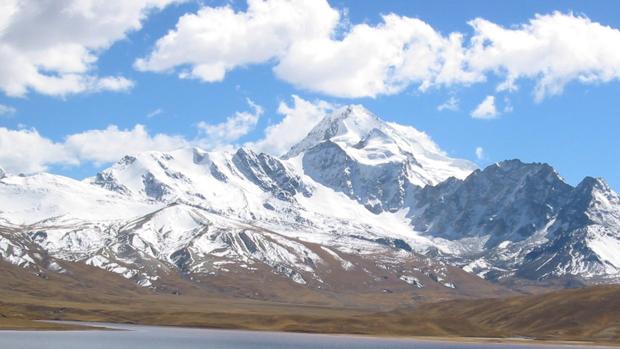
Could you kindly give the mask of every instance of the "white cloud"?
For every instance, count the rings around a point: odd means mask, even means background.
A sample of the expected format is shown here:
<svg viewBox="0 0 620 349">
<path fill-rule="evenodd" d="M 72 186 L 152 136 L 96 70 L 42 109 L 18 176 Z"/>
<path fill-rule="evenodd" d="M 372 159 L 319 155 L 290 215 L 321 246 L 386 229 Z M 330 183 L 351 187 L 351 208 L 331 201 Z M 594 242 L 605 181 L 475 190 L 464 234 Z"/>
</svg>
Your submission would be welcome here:
<svg viewBox="0 0 620 349">
<path fill-rule="evenodd" d="M 485 81 L 489 75 L 496 75 L 505 81 L 496 88 L 501 91 L 516 89 L 518 79 L 530 79 L 536 82 L 535 95 L 536 100 L 561 92 L 566 83 L 576 81 L 583 83 L 604 82 L 620 79 L 620 47 L 613 44 L 620 41 L 620 30 L 591 21 L 586 17 L 560 13 L 536 16 L 527 23 L 506 28 L 479 17 L 469 22 L 473 32 L 442 34 L 422 20 L 393 14 L 384 15 L 378 25 L 353 24 L 324 0 L 249 0 L 247 10 L 236 12 L 231 7 L 204 7 L 194 14 L 186 14 L 180 18 L 175 29 L 159 39 L 153 51 L 146 57 L 136 61 L 135 66 L 141 70 L 161 72 L 176 71 L 182 77 L 196 78 L 210 82 L 223 80 L 229 70 L 249 65 L 273 62 L 275 75 L 301 88 L 341 97 L 374 97 L 378 95 L 397 93 L 412 85 L 423 91 L 433 87 L 472 84 Z"/>
<path fill-rule="evenodd" d="M 120 129 L 114 125 L 109 126 L 105 129 L 101 130 L 90 130 L 80 133 L 67 136 L 62 145 L 66 152 L 77 161 L 88 161 L 97 164 L 101 164 L 116 161 L 125 155 L 148 151 L 167 151 L 177 149 L 188 145 L 188 143 L 183 137 L 161 134 L 149 135 L 146 129 L 143 125 L 138 124 L 132 129 Z"/>
<path fill-rule="evenodd" d="M 275 70 L 277 76 L 300 87 L 339 97 L 374 97 L 381 94 L 391 94 L 398 93 L 411 84 L 419 84 L 419 89 L 424 90 L 438 83 L 449 83 L 456 80 L 474 82 L 477 77 L 464 71 L 461 66 L 463 56 L 460 50 L 462 38 L 459 34 L 443 36 L 426 23 L 420 20 L 391 14 L 383 16 L 383 22 L 375 26 L 360 24 L 352 26 L 342 39 L 334 39 L 328 36 L 310 41 L 297 41 L 286 54 L 282 56 Z"/>
<path fill-rule="evenodd" d="M 102 78 L 90 78 L 90 84 L 85 85 L 86 90 L 94 92 L 105 91 L 125 91 L 129 90 L 134 87 L 134 82 L 126 78 L 122 77 L 104 77 Z"/>
<path fill-rule="evenodd" d="M 491 119 L 496 118 L 499 114 L 495 105 L 495 96 L 486 96 L 484 100 L 472 111 L 471 116 L 477 119 Z"/>
<path fill-rule="evenodd" d="M 48 139 L 41 136 L 36 130 L 32 129 L 12 130 L 5 128 L 0 128 L 0 166 L 9 173 L 30 172 L 38 172 L 46 169 L 48 165 L 55 164 L 78 164 L 77 160 L 68 154 L 62 144 L 58 144 Z"/>
<path fill-rule="evenodd" d="M 459 99 L 453 96 L 450 97 L 450 98 L 440 105 L 437 108 L 438 111 L 442 111 L 446 110 L 451 111 L 458 111 L 459 109 Z"/>
<path fill-rule="evenodd" d="M 427 88 L 437 82 L 443 83 L 455 80 L 474 81 L 477 77 L 462 70 L 461 34 L 444 37 L 423 21 L 395 15 L 385 15 L 382 23 L 376 26 L 362 24 L 351 26 L 341 40 L 333 39 L 335 33 L 348 22 L 324 0 L 249 0 L 247 12 L 235 12 L 231 7 L 204 7 L 194 14 L 186 14 L 179 19 L 175 29 L 158 40 L 154 49 L 148 56 L 135 62 L 135 68 L 144 71 L 166 72 L 181 68 L 177 72 L 181 78 L 196 78 L 209 82 L 221 81 L 227 72 L 239 66 L 277 61 L 275 72 L 278 77 L 301 87 L 331 95 L 347 97 L 373 96 L 398 92 L 412 82 L 419 82 L 422 88 Z"/>
<path fill-rule="evenodd" d="M 484 148 L 479 146 L 480 147 L 476 147 L 475 152 L 476 158 L 479 160 L 483 160 L 487 157 L 486 156 Z"/>
<path fill-rule="evenodd" d="M 149 135 L 147 131 L 143 125 L 137 125 L 132 129 L 121 129 L 113 125 L 101 130 L 92 130 L 70 135 L 60 142 L 55 142 L 41 135 L 34 129 L 26 129 L 12 130 L 5 128 L 0 128 L 0 166 L 10 173 L 28 173 L 44 171 L 51 165 L 65 165 L 74 166 L 84 162 L 90 162 L 100 164 L 116 161 L 126 154 L 133 154 L 145 151 L 167 151 L 186 146 L 190 143 L 179 136 L 173 136 L 162 134 Z"/>
<path fill-rule="evenodd" d="M 179 66 L 189 65 L 191 69 L 178 71 L 181 78 L 195 78 L 210 82 L 221 81 L 227 72 L 237 67 L 252 64 L 264 63 L 285 53 L 291 44 L 299 40 L 329 36 L 339 20 L 339 13 L 330 7 L 326 0 L 297 0 L 293 1 L 281 0 L 248 0 L 247 12 L 235 12 L 230 6 L 220 7 L 204 7 L 194 14 L 186 14 L 179 18 L 176 28 L 157 41 L 154 51 L 148 57 L 135 61 L 135 67 L 140 70 L 162 72 L 169 71 Z"/>
<path fill-rule="evenodd" d="M 471 69 L 481 72 L 493 72 L 505 78 L 504 82 L 498 86 L 498 90 L 508 90 L 516 88 L 516 81 L 521 78 L 528 78 L 536 81 L 535 98 L 540 101 L 547 96 L 561 93 L 568 82 L 577 81 L 584 83 L 605 82 L 620 79 L 620 47 L 614 43 L 620 42 L 620 30 L 594 22 L 586 17 L 556 12 L 548 15 L 537 15 L 527 23 L 517 27 L 506 28 L 486 20 L 479 18 L 469 22 L 474 30 L 467 61 Z"/>
<path fill-rule="evenodd" d="M 23 96 L 30 90 L 49 95 L 63 96 L 72 93 L 105 91 L 123 91 L 133 87 L 133 82 L 121 76 L 96 76 L 96 57 L 115 42 L 124 38 L 127 32 L 141 29 L 141 23 L 151 10 L 160 9 L 177 0 L 49 0 L 39 1 L 5 0 L 0 5 L 0 83 L 0 89 L 10 96 Z"/>
<path fill-rule="evenodd" d="M 206 148 L 213 148 L 227 145 L 238 140 L 252 131 L 255 127 L 260 117 L 263 113 L 263 108 L 248 99 L 247 101 L 254 112 L 237 112 L 233 115 L 227 118 L 226 121 L 218 124 L 212 124 L 202 121 L 197 126 L 200 132 L 200 138 L 199 143 Z"/>
<path fill-rule="evenodd" d="M 335 108 L 333 105 L 324 101 L 319 101 L 311 102 L 303 99 L 293 94 L 293 104 L 289 105 L 284 102 L 279 103 L 278 113 L 283 115 L 283 119 L 278 123 L 268 126 L 265 130 L 265 135 L 263 139 L 253 143 L 247 144 L 260 152 L 265 152 L 277 156 L 281 155 L 287 151 L 297 142 L 305 137 L 313 127 L 331 111 Z"/>
<path fill-rule="evenodd" d="M 115 125 L 111 125 L 104 129 L 94 129 L 68 135 L 62 141 L 55 141 L 40 135 L 36 130 L 21 126 L 16 130 L 0 127 L 0 167 L 11 173 L 28 173 L 44 171 L 53 165 L 77 166 L 83 163 L 91 163 L 98 166 L 116 161 L 124 156 L 149 151 L 168 151 L 191 146 L 198 146 L 209 149 L 231 147 L 232 143 L 253 130 L 263 112 L 263 108 L 248 99 L 252 112 L 237 112 L 222 123 L 212 124 L 202 122 L 197 125 L 197 136 L 190 140 L 182 136 L 160 133 L 150 134 L 144 125 L 138 124 L 132 128 L 122 129 Z M 265 141 L 265 145 L 276 144 L 277 140 Z M 277 131 L 273 134 L 277 137 L 282 133 Z"/>
<path fill-rule="evenodd" d="M 17 112 L 17 109 L 11 106 L 0 104 L 0 116 L 11 116 Z"/>
</svg>

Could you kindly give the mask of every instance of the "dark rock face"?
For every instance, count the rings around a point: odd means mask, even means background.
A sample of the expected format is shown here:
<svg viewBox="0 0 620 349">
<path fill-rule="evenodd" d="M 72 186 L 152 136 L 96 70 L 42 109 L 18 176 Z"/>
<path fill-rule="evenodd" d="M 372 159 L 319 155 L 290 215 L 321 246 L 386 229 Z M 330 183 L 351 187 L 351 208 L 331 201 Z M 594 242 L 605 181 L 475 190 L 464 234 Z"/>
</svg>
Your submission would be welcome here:
<svg viewBox="0 0 620 349">
<path fill-rule="evenodd" d="M 192 259 L 190 251 L 186 247 L 175 252 L 170 255 L 170 260 L 183 272 L 188 272 L 192 263 Z"/>
<path fill-rule="evenodd" d="M 276 198 L 286 201 L 293 201 L 296 194 L 301 193 L 306 196 L 310 196 L 311 192 L 302 181 L 300 177 L 285 167 L 281 161 L 274 157 L 263 153 L 257 154 L 244 148 L 240 148 L 233 157 L 232 161 L 238 170 L 248 179 L 258 186 L 264 191 L 273 193 Z"/>
<path fill-rule="evenodd" d="M 130 194 L 130 190 L 125 186 L 119 183 L 112 173 L 106 172 L 99 172 L 95 177 L 93 184 L 97 185 L 105 189 L 119 193 L 119 194 L 128 195 Z"/>
<path fill-rule="evenodd" d="M 354 160 L 336 144 L 330 141 L 326 141 L 306 151 L 303 157 L 303 164 L 304 172 L 315 181 L 342 193 L 364 205 L 367 209 L 376 214 L 385 211 L 393 212 L 403 208 L 408 190 L 412 190 L 412 186 L 407 179 L 406 172 L 406 164 L 396 162 L 373 166 L 365 165 Z"/>
<path fill-rule="evenodd" d="M 618 263 L 601 257 L 601 241 L 620 241 L 620 199 L 603 180 L 587 177 L 576 188 L 566 183 L 550 165 L 539 163 L 524 163 L 519 160 L 504 161 L 474 172 L 463 180 L 452 178 L 433 186 L 429 185 L 422 188 L 411 184 L 407 177 L 408 161 L 419 166 L 413 156 L 405 161 L 367 165 L 353 158 L 337 143 L 327 139 L 305 150 L 302 160 L 304 173 L 315 181 L 344 194 L 362 204 L 372 213 L 392 212 L 405 209 L 413 229 L 432 239 L 442 239 L 445 249 L 430 248 L 427 252 L 427 256 L 465 267 L 490 280 L 498 280 L 512 276 L 534 280 L 553 278 L 603 280 L 608 276 L 620 273 Z M 373 137 L 386 138 L 378 129 L 369 133 L 368 137 L 357 144 L 355 149 L 364 149 Z M 394 241 L 380 241 L 398 248 Z M 329 139 L 331 129 L 325 128 L 325 135 Z"/>
<path fill-rule="evenodd" d="M 149 171 L 142 177 L 144 188 L 144 192 L 148 197 L 158 201 L 162 201 L 166 195 L 171 192 L 170 188 L 166 185 L 157 180 Z"/>
<path fill-rule="evenodd" d="M 212 176 L 220 181 L 225 183 L 228 182 L 228 178 L 219 168 L 215 163 L 211 163 L 209 167 L 209 170 Z"/>
<path fill-rule="evenodd" d="M 517 160 L 511 160 L 490 166 L 482 171 L 478 170 L 462 181 L 451 179 L 434 187 L 428 186 L 416 193 L 414 207 L 411 212 L 412 224 L 416 230 L 435 236 L 451 239 L 487 235 L 492 236 L 486 243 L 486 247 L 493 247 L 505 240 L 520 241 L 529 237 L 535 232 L 543 228 L 560 210 L 568 202 L 573 188 L 565 183 L 548 164 L 525 164 Z"/>
<path fill-rule="evenodd" d="M 600 179 L 586 178 L 576 188 L 566 184 L 548 164 L 525 164 L 518 160 L 510 160 L 493 165 L 481 171 L 476 171 L 464 180 L 450 179 L 436 186 L 428 186 L 415 193 L 410 216 L 413 228 L 430 236 L 455 241 L 471 238 L 475 239 L 486 238 L 483 246 L 461 254 L 464 264 L 477 259 L 489 264 L 484 276 L 489 279 L 500 279 L 509 275 L 536 280 L 568 276 L 590 278 L 615 272 L 615 268 L 594 252 L 591 242 L 606 237 L 620 240 L 619 197 Z"/>
<path fill-rule="evenodd" d="M 524 266 L 518 271 L 517 275 L 533 276 L 538 279 L 558 274 L 569 274 L 586 278 L 601 274 L 606 274 L 615 268 L 594 252 L 591 246 L 592 241 L 607 239 L 615 240 L 620 239 L 620 226 L 618 225 L 620 213 L 617 206 L 620 201 L 618 195 L 601 179 L 586 177 L 579 185 L 572 190 L 570 199 L 565 206 L 561 209 L 553 223 L 549 228 L 549 242 L 534 249 L 524 257 Z"/>
</svg>

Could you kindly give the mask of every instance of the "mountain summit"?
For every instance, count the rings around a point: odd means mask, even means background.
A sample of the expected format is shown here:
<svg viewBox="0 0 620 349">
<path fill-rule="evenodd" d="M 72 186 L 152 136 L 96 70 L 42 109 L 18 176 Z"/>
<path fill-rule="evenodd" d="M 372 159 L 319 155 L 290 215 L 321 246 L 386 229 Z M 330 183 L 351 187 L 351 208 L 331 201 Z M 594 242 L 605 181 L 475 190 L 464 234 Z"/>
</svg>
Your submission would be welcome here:
<svg viewBox="0 0 620 349">
<path fill-rule="evenodd" d="M 318 123 L 305 138 L 293 146 L 282 158 L 286 159 L 293 158 L 327 142 L 334 145 L 342 151 L 343 155 L 360 165 L 373 166 L 379 166 L 391 163 L 397 163 L 404 164 L 407 171 L 407 177 L 412 184 L 423 186 L 429 184 L 436 184 L 450 177 L 463 178 L 478 167 L 474 164 L 465 160 L 450 159 L 426 134 L 413 128 L 383 121 L 360 105 L 349 105 L 336 110 Z"/>
<path fill-rule="evenodd" d="M 123 157 L 111 167 L 83 181 L 43 173 L 25 176 L 0 175 L 0 258 L 38 274 L 68 271 L 73 263 L 85 264 L 125 276 L 142 286 L 167 292 L 178 287 L 179 283 L 258 298 L 282 299 L 309 292 L 325 300 L 345 294 L 357 297 L 384 297 L 398 303 L 414 294 L 417 299 L 493 295 L 521 285 L 620 282 L 620 197 L 601 179 L 587 178 L 575 188 L 567 183 L 547 164 L 507 160 L 481 170 L 469 161 L 449 158 L 427 135 L 411 127 L 385 122 L 359 105 L 340 108 L 320 122 L 281 158 L 244 148 L 221 152 L 190 148 L 167 152 L 147 152 Z"/>
</svg>

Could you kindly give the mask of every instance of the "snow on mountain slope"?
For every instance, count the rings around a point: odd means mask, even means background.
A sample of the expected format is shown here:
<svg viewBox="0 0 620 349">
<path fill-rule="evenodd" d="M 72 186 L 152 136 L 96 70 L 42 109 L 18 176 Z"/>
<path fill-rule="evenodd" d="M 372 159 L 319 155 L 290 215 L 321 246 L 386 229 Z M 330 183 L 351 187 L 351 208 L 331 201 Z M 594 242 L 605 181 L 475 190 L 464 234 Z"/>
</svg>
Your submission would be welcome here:
<svg viewBox="0 0 620 349">
<path fill-rule="evenodd" d="M 620 246 L 620 199 L 602 179 L 587 178 L 576 187 L 569 186 L 548 164 L 525 164 L 517 160 L 511 160 L 492 165 L 481 171 L 477 171 L 462 181 L 453 179 L 432 187 L 426 187 L 415 194 L 416 204 L 409 213 L 413 227 L 433 239 L 438 248 L 454 261 L 459 258 L 467 270 L 490 279 L 499 279 L 515 275 L 528 279 L 539 280 L 557 277 L 574 277 L 593 280 L 609 278 L 616 279 L 620 276 L 616 256 L 620 251 L 615 247 Z"/>
<path fill-rule="evenodd" d="M 213 285 L 215 278 L 239 277 L 241 282 L 263 280 L 275 275 L 296 285 L 303 285 L 317 290 L 326 289 L 368 288 L 399 287 L 404 293 L 412 287 L 456 294 L 460 292 L 470 292 L 484 285 L 479 281 L 462 282 L 462 275 L 440 262 L 435 262 L 416 254 L 405 240 L 386 237 L 367 224 L 341 221 L 318 222 L 314 225 L 258 222 L 252 223 L 234 219 L 184 204 L 172 204 L 164 208 L 129 221 L 110 224 L 74 223 L 67 225 L 58 222 L 50 226 L 44 221 L 27 227 L 3 230 L 0 226 L 0 252 L 5 259 L 15 264 L 42 272 L 61 269 L 57 261 L 80 262 L 119 274 L 145 287 L 165 288 L 165 281 L 170 273 L 180 273 L 194 282 Z M 39 260 L 31 251 L 34 247 L 42 249 L 48 257 Z M 424 281 L 414 285 L 407 282 L 413 278 Z M 359 286 L 350 286 L 351 278 L 359 281 Z M 348 273 L 344 278 L 336 276 L 340 271 Z M 387 283 L 384 275 L 393 275 Z"/>
<path fill-rule="evenodd" d="M 292 203 L 296 194 L 310 195 L 309 191 L 299 179 L 299 175 L 294 173 L 283 163 L 277 159 L 266 154 L 257 154 L 248 149 L 242 148 L 235 152 L 206 152 L 197 148 L 165 152 L 149 152 L 140 154 L 134 157 L 126 157 L 110 168 L 85 181 L 134 199 L 165 203 L 180 202 L 195 204 L 208 209 L 226 214 L 235 214 L 242 218 L 252 219 L 252 213 L 264 211 L 269 201 L 275 199 Z"/>
<path fill-rule="evenodd" d="M 63 216 L 92 220 L 108 220 L 121 219 L 144 214 L 154 209 L 152 205 L 138 201 L 130 200 L 112 192 L 65 177 L 42 173 L 31 175 L 7 176 L 0 180 L 0 216 L 15 224 L 30 224 L 40 220 Z"/>
<path fill-rule="evenodd" d="M 341 193 L 315 181 L 304 173 L 298 158 L 283 161 L 266 154 L 257 154 L 249 149 L 241 148 L 233 153 L 206 152 L 195 148 L 179 150 L 167 153 L 151 152 L 124 159 L 95 177 L 87 180 L 92 184 L 106 188 L 131 198 L 168 204 L 181 203 L 192 205 L 219 215 L 285 230 L 289 226 L 296 227 L 290 231 L 313 231 L 314 237 L 329 238 L 321 234 L 315 234 L 314 230 L 321 230 L 326 224 L 338 227 L 352 221 L 372 227 L 367 230 L 399 235 L 414 240 L 424 240 L 414 235 L 403 216 L 384 214 L 374 217 L 365 208 Z M 365 230 L 359 227 L 355 232 Z M 348 231 L 346 227 L 340 230 Z"/>
<path fill-rule="evenodd" d="M 604 281 L 620 282 L 620 238 L 620 196 L 612 190 L 604 180 L 587 177 L 572 191 L 572 195 L 568 203 L 562 208 L 553 224 L 549 228 L 549 243 L 537 247 L 525 257 L 525 263 L 520 273 L 533 272 L 539 277 L 570 275 L 578 275 L 585 278 Z"/>
<path fill-rule="evenodd" d="M 450 177 L 464 178 L 478 167 L 468 161 L 451 159 L 425 134 L 413 128 L 383 121 L 360 105 L 352 105 L 338 109 L 318 123 L 304 139 L 295 145 L 284 155 L 285 159 L 296 157 L 318 145 L 328 141 L 334 144 L 344 151 L 352 160 L 362 165 L 375 166 L 390 163 L 404 163 L 407 171 L 406 176 L 413 185 L 423 186 L 429 184 L 434 185 Z"/>
<path fill-rule="evenodd" d="M 477 171 L 471 162 L 449 158 L 427 136 L 411 127 L 384 122 L 360 106 L 348 106 L 326 117 L 281 159 L 246 148 L 219 152 L 190 148 L 167 152 L 147 152 L 125 157 L 93 177 L 78 181 L 45 173 L 27 176 L 0 176 L 0 258 L 36 271 L 63 271 L 62 261 L 83 263 L 114 272 L 147 287 L 170 290 L 177 275 L 196 284 L 233 289 L 245 294 L 261 291 L 257 285 L 266 282 L 283 282 L 319 290 L 346 292 L 351 288 L 390 292 L 396 287 L 405 294 L 413 289 L 449 295 L 472 292 L 474 288 L 495 290 L 480 278 L 468 278 L 454 266 L 492 281 L 516 277 L 532 280 L 569 277 L 594 282 L 620 282 L 620 198 L 600 179 L 587 178 L 575 188 L 565 183 L 549 164 L 525 164 L 517 160 L 505 161 Z"/>
<path fill-rule="evenodd" d="M 489 239 L 482 248 L 496 246 L 504 241 L 519 241 L 527 238 L 546 224 L 549 219 L 554 216 L 568 199 L 572 187 L 565 183 L 548 164 L 525 164 L 517 160 L 511 160 L 492 165 L 481 171 L 476 171 L 464 180 L 448 180 L 436 186 L 425 188 L 416 194 L 416 205 L 410 212 L 413 226 L 419 231 L 427 232 L 433 235 L 453 240 L 475 236 L 488 235 Z"/>
<path fill-rule="evenodd" d="M 207 152 L 194 148 L 168 152 L 148 152 L 124 158 L 110 168 L 82 182 L 49 175 L 19 177 L 13 181 L 30 178 L 21 192 L 7 191 L 3 195 L 22 202 L 24 209 L 33 206 L 35 201 L 42 201 L 48 206 L 17 233 L 4 236 L 22 244 L 34 243 L 58 260 L 81 262 L 120 274 L 144 286 L 155 286 L 161 276 L 173 270 L 198 278 L 202 275 L 219 275 L 232 269 L 250 272 L 259 266 L 299 284 L 323 283 L 324 250 L 315 251 L 308 244 L 325 247 L 330 251 L 328 262 L 351 266 L 356 264 L 339 255 L 351 253 L 365 256 L 384 264 L 400 253 L 406 253 L 408 259 L 415 258 L 414 248 L 422 250 L 429 241 L 412 233 L 404 217 L 385 213 L 372 216 L 365 208 L 341 193 L 317 183 L 303 173 L 295 161 L 284 161 L 243 148 L 235 152 Z M 2 254 L 6 258 L 22 262 L 15 253 L 21 250 L 13 249 Z M 438 273 L 444 266 L 425 261 L 424 265 Z M 143 211 L 123 205 L 133 203 Z M 5 213 L 13 219 L 15 211 Z M 370 273 L 367 278 L 377 278 Z M 444 270 L 443 279 L 448 279 Z"/>
<path fill-rule="evenodd" d="M 295 145 L 282 158 L 302 164 L 300 170 L 316 182 L 340 192 L 357 201 L 373 213 L 396 212 L 409 206 L 408 200 L 417 187 L 436 184 L 450 177 L 464 178 L 477 167 L 468 161 L 450 159 L 433 143 L 427 135 L 412 128 L 386 123 L 361 106 L 348 106 L 335 111 L 313 128 L 305 138 Z"/>
</svg>

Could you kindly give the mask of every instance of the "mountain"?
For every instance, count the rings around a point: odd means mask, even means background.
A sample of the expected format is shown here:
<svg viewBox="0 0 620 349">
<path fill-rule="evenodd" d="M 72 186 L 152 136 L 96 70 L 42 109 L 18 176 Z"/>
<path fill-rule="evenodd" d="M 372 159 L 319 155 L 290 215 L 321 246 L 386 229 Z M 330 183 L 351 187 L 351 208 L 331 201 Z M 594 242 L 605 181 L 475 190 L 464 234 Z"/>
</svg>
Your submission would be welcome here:
<svg viewBox="0 0 620 349">
<path fill-rule="evenodd" d="M 620 230 L 620 196 L 612 190 L 603 179 L 587 177 L 573 190 L 568 204 L 561 209 L 556 219 L 549 227 L 549 244 L 538 246 L 525 256 L 525 267 L 519 273 L 529 273 L 531 269 L 541 276 L 570 274 L 592 279 L 600 278 L 604 281 L 616 283 L 620 281 L 620 254 L 618 253 L 620 246 L 619 234 Z"/>
<path fill-rule="evenodd" d="M 139 285 L 163 292 L 183 292 L 195 288 L 259 299 L 294 300 L 303 294 L 317 302 L 336 301 L 345 305 L 369 300 L 392 305 L 427 299 L 493 296 L 512 293 L 508 288 L 523 280 L 537 285 L 560 279 L 562 285 L 618 281 L 620 262 L 620 199 L 602 179 L 587 178 L 575 188 L 568 184 L 549 165 L 509 160 L 480 169 L 468 161 L 449 158 L 426 134 L 409 127 L 383 121 L 360 106 L 346 106 L 327 116 L 281 158 L 242 147 L 234 151 L 206 151 L 196 148 L 128 155 L 93 177 L 80 181 L 44 173 L 0 176 L 0 257 L 40 275 L 71 272 L 65 263 L 81 263 L 119 274 Z"/>
<path fill-rule="evenodd" d="M 482 171 L 477 170 L 464 180 L 451 179 L 433 187 L 426 187 L 416 193 L 416 204 L 409 214 L 413 229 L 435 237 L 440 250 L 450 254 L 454 264 L 463 263 L 464 269 L 493 280 L 514 276 L 534 280 L 541 280 L 559 277 L 586 279 L 592 282 L 608 281 L 618 282 L 620 262 L 616 256 L 620 250 L 619 198 L 602 179 L 586 178 L 576 187 L 569 186 L 548 164 L 526 164 L 515 159 L 492 165 Z"/>
<path fill-rule="evenodd" d="M 348 106 L 337 111 L 324 119 L 311 130 L 309 134 L 286 153 L 283 158 L 300 163 L 304 173 L 318 183 L 343 193 L 362 204 L 373 213 L 379 213 L 384 211 L 395 212 L 406 206 L 407 196 L 414 186 L 434 185 L 450 177 L 463 178 L 477 167 L 469 161 L 450 159 L 424 134 L 412 128 L 384 122 L 360 106 Z"/>
</svg>

